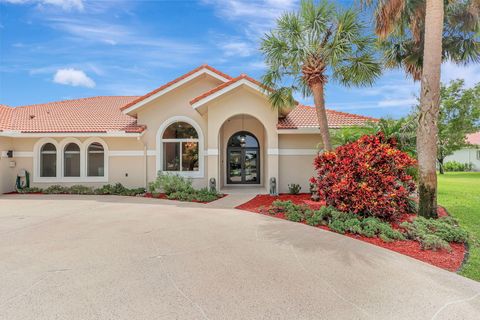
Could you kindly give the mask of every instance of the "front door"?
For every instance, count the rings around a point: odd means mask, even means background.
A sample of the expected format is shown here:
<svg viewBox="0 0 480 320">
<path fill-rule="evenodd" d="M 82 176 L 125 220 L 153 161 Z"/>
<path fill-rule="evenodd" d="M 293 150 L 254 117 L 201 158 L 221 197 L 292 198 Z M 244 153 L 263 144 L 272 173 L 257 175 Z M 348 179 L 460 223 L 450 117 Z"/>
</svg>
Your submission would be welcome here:
<svg viewBox="0 0 480 320">
<path fill-rule="evenodd" d="M 243 131 L 235 134 L 230 138 L 227 147 L 227 184 L 260 184 L 260 153 L 258 141 L 255 136 L 248 132 Z"/>
</svg>

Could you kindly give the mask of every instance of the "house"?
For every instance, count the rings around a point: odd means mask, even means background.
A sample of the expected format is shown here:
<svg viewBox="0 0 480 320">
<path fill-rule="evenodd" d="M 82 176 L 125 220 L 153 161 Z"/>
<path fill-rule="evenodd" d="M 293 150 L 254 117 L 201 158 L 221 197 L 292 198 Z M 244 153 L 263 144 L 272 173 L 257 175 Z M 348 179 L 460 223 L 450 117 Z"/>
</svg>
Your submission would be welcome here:
<svg viewBox="0 0 480 320">
<path fill-rule="evenodd" d="M 103 96 L 16 107 L 0 106 L 0 192 L 14 191 L 17 175 L 24 176 L 25 171 L 29 172 L 31 185 L 44 188 L 54 184 L 100 186 L 107 183 L 121 183 L 129 187 L 145 186 L 156 178 L 158 171 L 170 172 L 192 178 L 195 187 L 206 187 L 211 179 L 218 189 L 255 186 L 268 190 L 271 177 L 275 179 L 280 192 L 286 192 L 290 183 L 299 183 L 304 191 L 308 191 L 308 180 L 313 174 L 312 162 L 321 141 L 315 109 L 300 104 L 291 110 L 276 110 L 270 105 L 266 91 L 259 82 L 243 74 L 234 78 L 207 65 L 203 65 L 142 96 Z M 364 124 L 375 119 L 363 116 L 327 110 L 329 128 Z"/>
<path fill-rule="evenodd" d="M 444 161 L 445 162 L 454 161 L 465 164 L 470 163 L 472 164 L 472 171 L 480 171 L 480 131 L 478 132 L 467 135 L 466 140 L 471 146 L 456 151 L 451 155 L 447 156 Z"/>
</svg>

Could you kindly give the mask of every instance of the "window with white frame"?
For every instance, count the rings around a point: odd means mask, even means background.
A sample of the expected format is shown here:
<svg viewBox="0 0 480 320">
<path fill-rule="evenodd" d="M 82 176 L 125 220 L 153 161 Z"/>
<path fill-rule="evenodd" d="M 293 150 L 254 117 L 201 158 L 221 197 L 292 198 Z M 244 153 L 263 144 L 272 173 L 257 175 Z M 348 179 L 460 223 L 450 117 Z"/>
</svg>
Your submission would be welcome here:
<svg viewBox="0 0 480 320">
<path fill-rule="evenodd" d="M 183 172 L 194 171 L 199 171 L 199 138 L 196 129 L 188 123 L 179 121 L 180 122 L 175 122 L 168 126 L 163 133 L 162 140 L 163 146 L 163 171 Z"/>
<path fill-rule="evenodd" d="M 50 143 L 46 143 L 41 147 L 40 154 L 40 177 L 57 177 L 56 167 L 57 169 L 57 150 L 54 144 Z"/>
<path fill-rule="evenodd" d="M 64 156 L 63 160 L 64 166 L 64 177 L 80 177 L 80 169 L 81 163 L 80 159 L 81 155 L 81 151 L 79 145 L 75 143 L 68 143 L 64 149 Z"/>
<path fill-rule="evenodd" d="M 89 145 L 87 149 L 87 176 L 92 177 L 102 177 L 106 174 L 104 172 L 105 170 L 105 151 L 103 146 L 99 142 L 94 142 Z"/>
</svg>

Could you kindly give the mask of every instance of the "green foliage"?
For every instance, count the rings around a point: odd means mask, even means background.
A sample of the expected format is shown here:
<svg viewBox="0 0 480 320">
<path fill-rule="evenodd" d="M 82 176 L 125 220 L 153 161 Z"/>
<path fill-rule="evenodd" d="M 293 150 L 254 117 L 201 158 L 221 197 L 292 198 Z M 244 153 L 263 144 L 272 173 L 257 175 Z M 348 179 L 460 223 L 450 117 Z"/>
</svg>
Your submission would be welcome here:
<svg viewBox="0 0 480 320">
<path fill-rule="evenodd" d="M 164 173 L 160 172 L 155 181 L 149 184 L 149 190 L 153 193 L 156 191 L 161 190 L 165 193 L 168 199 L 174 200 L 185 201 L 210 202 L 218 199 L 221 195 L 214 190 L 209 190 L 208 188 L 194 189 L 192 185 L 192 180 L 183 177 L 177 174 Z"/>
<path fill-rule="evenodd" d="M 480 83 L 469 89 L 464 87 L 464 80 L 455 80 L 446 85 L 442 85 L 441 90 L 441 99 L 440 112 L 438 124 L 439 135 L 438 140 L 438 160 L 441 166 L 444 158 L 449 155 L 453 154 L 454 151 L 464 148 L 468 145 L 465 139 L 467 134 L 480 130 Z"/>
<path fill-rule="evenodd" d="M 403 69 L 416 80 L 420 80 L 423 68 L 423 58 L 425 39 L 425 1 L 409 1 L 401 2 L 402 6 L 392 7 L 401 3 L 393 1 L 383 1 L 361 0 L 368 4 L 376 4 L 375 14 L 377 34 L 382 35 L 379 45 L 384 54 L 384 63 L 386 67 Z M 478 36 L 480 30 L 479 13 L 479 6 L 472 0 L 465 0 L 461 1 L 444 1 L 444 22 L 442 38 L 442 62 L 450 61 L 459 64 L 478 63 L 480 55 L 480 47 Z"/>
<path fill-rule="evenodd" d="M 443 166 L 444 171 L 449 172 L 465 172 L 472 171 L 473 165 L 472 163 L 462 163 L 455 161 L 448 161 L 450 162 L 446 162 Z"/>
<path fill-rule="evenodd" d="M 44 192 L 42 188 L 34 187 L 29 187 L 31 188 L 27 188 L 19 189 L 16 191 L 19 193 L 25 194 L 34 193 L 42 193 Z"/>
<path fill-rule="evenodd" d="M 450 217 L 444 217 L 437 219 L 427 219 L 422 217 L 418 217 L 411 222 L 404 222 L 400 225 L 405 231 L 407 238 L 421 242 L 422 248 L 433 249 L 433 250 L 446 248 L 450 249 L 449 242 L 465 243 L 468 238 L 468 234 L 464 229 L 460 228 L 454 219 Z"/>
<path fill-rule="evenodd" d="M 68 193 L 71 194 L 79 194 L 79 195 L 94 194 L 93 189 L 94 188 L 80 185 L 74 185 L 69 188 L 68 189 Z"/>
<path fill-rule="evenodd" d="M 289 193 L 292 194 L 298 194 L 301 190 L 301 186 L 298 184 L 288 184 Z"/>
<path fill-rule="evenodd" d="M 118 183 L 114 185 L 108 184 L 94 190 L 94 194 L 105 195 L 113 195 L 134 196 L 146 193 L 145 192 L 145 188 L 139 188 L 129 189 L 125 187 L 120 183 Z"/>
<path fill-rule="evenodd" d="M 168 196 L 173 193 L 186 193 L 193 192 L 194 189 L 192 185 L 192 180 L 181 176 L 177 174 L 173 174 L 160 172 L 159 173 L 156 180 L 150 184 L 149 189 L 152 191 L 161 190 Z"/>
<path fill-rule="evenodd" d="M 312 0 L 301 1 L 300 8 L 297 12 L 289 12 L 282 15 L 277 21 L 276 28 L 264 36 L 261 45 L 267 67 L 267 71 L 263 77 L 263 84 L 273 89 L 270 98 L 272 105 L 277 108 L 291 107 L 295 102 L 292 96 L 295 92 L 299 92 L 305 96 L 310 96 L 312 92 L 304 73 L 304 67 L 317 67 L 318 79 L 325 79 L 329 77 L 346 86 L 360 86 L 372 84 L 375 78 L 381 74 L 381 68 L 374 54 L 375 49 L 373 37 L 367 35 L 368 27 L 359 17 L 359 11 L 354 8 L 344 10 L 336 8 L 334 3 L 323 0 L 317 3 Z"/>
<path fill-rule="evenodd" d="M 68 188 L 64 186 L 58 185 L 52 185 L 45 189 L 44 192 L 46 194 L 64 194 L 68 193 Z"/>
<path fill-rule="evenodd" d="M 393 229 L 389 223 L 384 222 L 377 218 L 363 218 L 352 213 L 341 212 L 331 207 L 324 206 L 318 210 L 312 210 L 304 205 L 295 205 L 291 200 L 285 201 L 276 200 L 272 204 L 268 212 L 271 214 L 283 213 L 286 219 L 296 222 L 305 222 L 310 225 L 314 226 L 323 225 L 327 225 L 332 231 L 343 234 L 347 232 L 368 237 L 380 237 L 383 241 L 402 240 L 406 238 L 400 231 Z"/>
</svg>

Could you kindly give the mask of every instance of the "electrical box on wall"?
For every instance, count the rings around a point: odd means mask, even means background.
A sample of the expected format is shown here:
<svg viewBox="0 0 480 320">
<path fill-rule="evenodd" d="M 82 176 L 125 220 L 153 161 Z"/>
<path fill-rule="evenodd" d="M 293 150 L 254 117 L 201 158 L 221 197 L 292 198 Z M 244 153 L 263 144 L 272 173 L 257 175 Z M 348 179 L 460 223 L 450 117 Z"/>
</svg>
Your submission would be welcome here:
<svg viewBox="0 0 480 320">
<path fill-rule="evenodd" d="M 14 161 L 10 161 L 9 163 L 9 167 L 12 168 L 14 168 L 16 166 L 16 162 Z"/>
<path fill-rule="evenodd" d="M 13 158 L 13 150 L 8 150 L 7 153 L 7 157 L 9 158 Z"/>
</svg>

